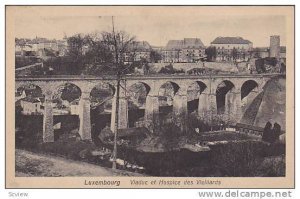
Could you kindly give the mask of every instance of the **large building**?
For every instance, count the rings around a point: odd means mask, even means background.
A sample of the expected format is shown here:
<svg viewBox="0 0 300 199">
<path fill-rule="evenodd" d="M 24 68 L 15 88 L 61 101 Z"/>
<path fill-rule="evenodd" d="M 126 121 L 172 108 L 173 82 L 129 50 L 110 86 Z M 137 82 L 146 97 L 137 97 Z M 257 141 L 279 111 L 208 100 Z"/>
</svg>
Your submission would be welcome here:
<svg viewBox="0 0 300 199">
<path fill-rule="evenodd" d="M 171 40 L 169 41 L 164 49 L 162 49 L 162 56 L 163 62 L 172 63 L 179 63 L 177 62 L 184 63 L 190 63 L 197 62 L 203 58 L 205 57 L 205 47 L 200 38 L 185 38 L 182 40 Z"/>
<path fill-rule="evenodd" d="M 218 37 L 213 41 L 211 42 L 211 46 L 215 47 L 216 49 L 216 61 L 236 61 L 238 62 L 243 61 L 247 61 L 250 57 L 250 53 L 253 47 L 253 45 L 251 41 L 244 39 L 241 37 Z"/>
<path fill-rule="evenodd" d="M 150 45 L 147 41 L 133 41 L 129 46 L 127 51 L 125 52 L 124 57 L 124 62 L 127 63 L 139 61 L 146 60 L 144 61 L 150 62 L 150 56 L 152 49 Z"/>
</svg>

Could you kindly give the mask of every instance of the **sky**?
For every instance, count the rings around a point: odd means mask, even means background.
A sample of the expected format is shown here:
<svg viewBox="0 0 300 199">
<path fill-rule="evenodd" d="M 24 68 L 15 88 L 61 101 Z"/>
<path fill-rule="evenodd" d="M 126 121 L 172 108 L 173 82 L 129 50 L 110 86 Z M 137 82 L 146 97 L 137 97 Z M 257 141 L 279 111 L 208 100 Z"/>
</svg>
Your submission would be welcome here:
<svg viewBox="0 0 300 199">
<path fill-rule="evenodd" d="M 270 38 L 271 35 L 279 35 L 281 39 L 281 45 L 286 45 L 286 24 L 285 17 L 280 15 L 251 16 L 247 15 L 233 16 L 214 16 L 212 12 L 211 17 L 207 16 L 203 17 L 187 16 L 174 15 L 170 16 L 115 16 L 115 28 L 118 30 L 124 30 L 132 35 L 136 36 L 136 40 L 147 41 L 153 46 L 165 46 L 169 40 L 177 40 L 185 38 L 200 38 L 206 47 L 218 36 L 240 36 L 253 42 L 253 47 L 258 47 L 269 46 Z M 16 37 L 21 38 L 45 37 L 51 39 L 62 39 L 64 35 L 71 36 L 78 33 L 86 34 L 91 33 L 105 31 L 112 31 L 111 17 L 105 16 L 66 16 L 50 17 L 42 16 L 40 17 L 23 17 L 15 20 L 15 29 Z"/>
</svg>

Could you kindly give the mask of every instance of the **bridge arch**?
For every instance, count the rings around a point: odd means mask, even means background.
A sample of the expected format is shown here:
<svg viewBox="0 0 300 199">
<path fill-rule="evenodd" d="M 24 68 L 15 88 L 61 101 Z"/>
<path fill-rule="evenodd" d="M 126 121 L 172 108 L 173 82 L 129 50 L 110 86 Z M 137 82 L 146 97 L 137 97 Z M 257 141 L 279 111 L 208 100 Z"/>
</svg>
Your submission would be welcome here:
<svg viewBox="0 0 300 199">
<path fill-rule="evenodd" d="M 50 91 L 52 91 L 50 96 L 52 100 L 47 103 L 49 104 L 44 106 L 51 106 L 51 111 L 52 115 L 49 117 L 53 117 L 53 126 L 60 125 L 54 132 L 54 140 L 60 139 L 60 135 L 63 133 L 70 133 L 74 130 L 80 134 L 80 119 L 81 121 L 80 114 L 80 101 L 82 97 L 82 92 L 81 88 L 72 82 L 57 82 Z"/>
<path fill-rule="evenodd" d="M 241 87 L 241 109 L 243 114 L 247 108 L 253 101 L 256 98 L 260 91 L 259 90 L 259 84 L 254 80 L 248 80 L 244 82 Z"/>
<path fill-rule="evenodd" d="M 102 100 L 98 98 L 108 97 L 113 97 L 115 95 L 116 89 L 114 86 L 108 83 L 105 82 L 94 84 L 90 91 L 90 95 L 91 101 L 91 103 L 93 99 L 95 101 L 97 100 Z"/>
<path fill-rule="evenodd" d="M 180 88 L 178 84 L 174 82 L 170 81 L 169 81 L 167 82 L 166 82 L 159 87 L 158 95 L 159 107 L 159 114 L 160 122 L 165 123 L 170 123 L 173 115 L 170 114 L 174 112 L 174 99 Z"/>
<path fill-rule="evenodd" d="M 70 103 L 74 101 L 75 100 L 79 101 L 82 95 L 82 91 L 81 88 L 72 82 L 65 82 L 56 86 L 56 88 L 52 90 L 52 101 L 54 104 L 58 100 L 65 100 L 69 102 Z"/>
<path fill-rule="evenodd" d="M 127 92 L 128 114 L 128 126 L 131 127 L 138 127 L 143 126 L 146 112 L 146 108 L 147 98 L 149 93 L 151 89 L 149 85 L 143 82 L 136 82 L 127 87 Z"/>
<path fill-rule="evenodd" d="M 89 94 L 90 106 L 90 112 L 91 132 L 91 136 L 92 140 L 96 143 L 100 142 L 99 137 L 98 139 L 99 134 L 102 130 L 104 128 L 111 125 L 112 105 L 114 101 L 113 100 L 116 90 L 114 86 L 106 82 L 96 82 L 98 83 L 91 86 L 93 86 Z"/>
<path fill-rule="evenodd" d="M 241 100 L 242 100 L 246 97 L 252 92 L 256 92 L 257 94 L 258 90 L 258 86 L 259 87 L 258 83 L 254 80 L 248 80 L 244 82 L 241 87 Z"/>
<path fill-rule="evenodd" d="M 204 105 L 203 96 L 205 95 L 204 92 L 206 91 L 207 87 L 207 85 L 202 81 L 193 81 L 188 85 L 187 92 L 187 108 L 189 113 L 191 113 L 195 111 L 198 111 L 200 106 Z"/>
<path fill-rule="evenodd" d="M 217 114 L 227 114 L 229 115 L 230 113 L 233 101 L 233 93 L 235 90 L 235 85 L 229 80 L 224 80 L 216 86 L 216 102 Z"/>
</svg>

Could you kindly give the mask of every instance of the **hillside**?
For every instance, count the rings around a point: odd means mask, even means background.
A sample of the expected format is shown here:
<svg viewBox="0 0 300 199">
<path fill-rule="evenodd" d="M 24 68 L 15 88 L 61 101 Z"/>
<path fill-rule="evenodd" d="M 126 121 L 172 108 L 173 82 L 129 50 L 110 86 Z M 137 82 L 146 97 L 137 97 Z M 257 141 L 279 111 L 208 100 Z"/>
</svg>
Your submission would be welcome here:
<svg viewBox="0 0 300 199">
<path fill-rule="evenodd" d="M 286 79 L 282 77 L 276 77 L 267 82 L 263 90 L 265 90 L 255 98 L 252 103 L 245 112 L 240 122 L 243 123 L 257 126 L 264 127 L 267 122 L 269 121 L 273 124 L 276 122 L 281 125 L 281 127 L 284 131 L 286 124 L 286 110 L 285 106 L 286 100 Z"/>
</svg>

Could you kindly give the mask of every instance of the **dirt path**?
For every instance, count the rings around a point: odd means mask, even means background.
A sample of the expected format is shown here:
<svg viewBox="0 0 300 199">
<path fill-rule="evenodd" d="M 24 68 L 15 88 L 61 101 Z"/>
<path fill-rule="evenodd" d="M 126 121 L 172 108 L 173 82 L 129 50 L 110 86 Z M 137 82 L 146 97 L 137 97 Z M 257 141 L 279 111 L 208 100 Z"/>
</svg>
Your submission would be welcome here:
<svg viewBox="0 0 300 199">
<path fill-rule="evenodd" d="M 20 177 L 23 176 L 45 176 L 49 177 L 50 176 L 136 176 L 141 175 L 136 173 L 118 170 L 117 171 L 113 171 L 110 169 L 87 163 L 62 158 L 49 155 L 43 155 L 23 150 L 16 149 L 16 176 Z"/>
</svg>

